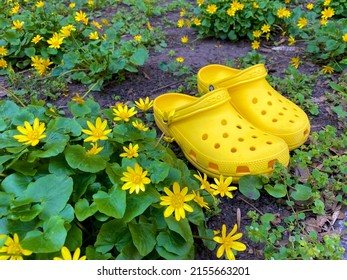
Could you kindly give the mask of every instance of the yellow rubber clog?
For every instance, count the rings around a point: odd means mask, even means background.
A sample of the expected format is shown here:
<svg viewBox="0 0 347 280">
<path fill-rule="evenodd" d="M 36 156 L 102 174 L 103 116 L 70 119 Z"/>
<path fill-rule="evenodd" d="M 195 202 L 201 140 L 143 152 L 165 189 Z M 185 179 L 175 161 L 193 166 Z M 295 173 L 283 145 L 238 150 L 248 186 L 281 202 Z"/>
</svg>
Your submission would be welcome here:
<svg viewBox="0 0 347 280">
<path fill-rule="evenodd" d="M 220 175 L 233 177 L 233 182 L 238 182 L 240 177 L 249 174 L 255 175 L 260 174 L 270 175 L 273 170 L 273 163 L 279 162 L 286 166 L 289 161 L 289 152 L 287 144 L 280 138 L 265 133 L 257 129 L 240 115 L 230 104 L 230 96 L 226 89 L 221 89 L 209 93 L 199 98 L 179 93 L 166 93 L 155 98 L 153 105 L 155 121 L 159 129 L 167 135 L 174 138 L 188 160 L 200 171 L 211 177 L 219 178 Z"/>
<path fill-rule="evenodd" d="M 241 115 L 256 127 L 265 132 L 279 137 L 285 140 L 289 147 L 290 151 L 302 145 L 308 138 L 310 131 L 310 122 L 305 112 L 298 106 L 275 90 L 266 80 L 267 72 L 263 64 L 258 64 L 243 70 L 234 69 L 223 65 L 213 64 L 201 68 L 198 72 L 198 89 L 201 94 L 221 88 L 226 88 L 230 95 L 230 102 Z"/>
</svg>

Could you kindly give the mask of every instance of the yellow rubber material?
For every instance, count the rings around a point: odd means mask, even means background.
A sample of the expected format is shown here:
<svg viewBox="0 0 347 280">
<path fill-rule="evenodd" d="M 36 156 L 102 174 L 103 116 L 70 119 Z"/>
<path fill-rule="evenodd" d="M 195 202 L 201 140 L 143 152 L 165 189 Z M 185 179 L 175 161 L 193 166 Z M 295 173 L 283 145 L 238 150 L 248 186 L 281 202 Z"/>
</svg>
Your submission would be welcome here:
<svg viewBox="0 0 347 280">
<path fill-rule="evenodd" d="M 230 95 L 224 88 L 209 93 L 199 98 L 179 93 L 166 93 L 155 98 L 153 105 L 155 121 L 159 129 L 167 135 L 174 138 L 188 160 L 200 171 L 211 177 L 219 178 L 220 175 L 233 177 L 233 182 L 237 182 L 241 176 L 263 174 L 271 175 L 274 163 L 279 162 L 286 166 L 289 161 L 289 152 L 287 144 L 280 138 L 265 133 L 257 129 L 240 115 L 230 104 Z"/>
<path fill-rule="evenodd" d="M 198 91 L 203 94 L 216 89 L 226 88 L 230 95 L 230 102 L 241 115 L 256 127 L 265 132 L 279 137 L 285 140 L 290 150 L 297 148 L 306 142 L 310 132 L 310 123 L 307 114 L 298 106 L 275 90 L 266 80 L 267 72 L 263 64 L 258 64 L 250 67 L 244 70 L 238 70 L 222 65 L 216 64 L 212 64 L 201 68 L 198 72 Z"/>
</svg>

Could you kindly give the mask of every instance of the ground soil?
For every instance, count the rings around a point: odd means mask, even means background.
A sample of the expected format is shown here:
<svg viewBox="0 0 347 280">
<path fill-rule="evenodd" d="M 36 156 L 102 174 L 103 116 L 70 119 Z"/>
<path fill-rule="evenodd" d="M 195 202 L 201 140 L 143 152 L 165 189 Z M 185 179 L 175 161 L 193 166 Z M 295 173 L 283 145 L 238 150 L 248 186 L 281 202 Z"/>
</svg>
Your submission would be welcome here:
<svg viewBox="0 0 347 280">
<path fill-rule="evenodd" d="M 250 42 L 246 40 L 236 42 L 224 41 L 213 38 L 197 39 L 197 33 L 192 29 L 180 29 L 173 26 L 165 29 L 167 48 L 160 52 L 151 51 L 148 61 L 139 69 L 138 73 L 127 73 L 124 81 L 120 83 L 115 80 L 107 82 L 101 92 L 94 92 L 90 93 L 99 104 L 104 108 L 114 105 L 116 99 L 123 102 L 136 100 L 141 97 L 143 98 L 148 96 L 152 99 L 162 94 L 176 91 L 180 85 L 184 85 L 184 78 L 175 76 L 171 73 L 162 71 L 159 67 L 159 63 L 173 59 L 168 57 L 169 50 L 174 50 L 177 56 L 182 56 L 185 60 L 185 64 L 190 66 L 195 73 L 203 66 L 216 63 L 225 64 L 226 60 L 231 61 L 244 56 L 252 50 Z M 289 213 L 285 206 L 282 206 L 275 200 L 264 193 L 257 201 L 251 201 L 236 191 L 232 200 L 223 198 L 219 206 L 222 211 L 207 220 L 208 227 L 214 229 L 220 229 L 222 224 L 226 224 L 228 229 L 237 223 L 237 211 L 241 214 L 240 227 L 241 232 L 245 232 L 245 226 L 250 225 L 250 219 L 246 215 L 248 211 L 253 210 L 263 213 L 279 214 L 283 219 Z M 299 48 L 289 52 L 285 50 L 273 51 L 270 45 L 261 47 L 258 51 L 267 58 L 266 68 L 269 74 L 280 76 L 290 63 L 290 58 L 299 54 L 303 51 Z M 311 120 L 312 131 L 317 131 L 329 124 L 335 125 L 337 120 L 326 110 L 324 102 L 318 102 L 321 110 L 320 114 L 314 117 L 310 116 Z M 262 252 L 262 245 L 253 243 L 244 235 L 242 240 L 247 246 L 247 251 L 237 254 L 237 259 L 264 259 Z M 69 96 L 59 98 L 54 102 L 58 105 L 65 105 L 72 97 L 74 92 L 84 93 L 88 89 L 81 84 L 71 83 L 69 87 Z M 203 246 L 201 242 L 197 241 L 196 259 L 216 259 L 216 252 L 212 252 Z M 300 70 L 309 74 L 317 71 L 318 67 L 309 61 L 302 60 Z M 324 94 L 324 87 L 317 82 L 314 94 L 314 99 L 319 101 Z M 179 11 L 164 15 L 169 19 L 176 22 L 179 17 Z M 184 45 L 180 42 L 181 36 L 189 36 L 190 44 Z M 172 148 L 179 152 L 179 147 L 174 143 Z M 185 93 L 195 95 L 195 91 Z M 161 23 L 157 18 L 154 22 Z"/>
</svg>

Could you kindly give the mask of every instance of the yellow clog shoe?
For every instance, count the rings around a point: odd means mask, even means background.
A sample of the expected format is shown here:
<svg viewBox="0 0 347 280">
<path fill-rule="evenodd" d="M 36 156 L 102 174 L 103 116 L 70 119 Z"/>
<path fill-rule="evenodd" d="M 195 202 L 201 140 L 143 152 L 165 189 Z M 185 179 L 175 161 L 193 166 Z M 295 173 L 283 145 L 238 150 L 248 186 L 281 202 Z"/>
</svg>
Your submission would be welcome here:
<svg viewBox="0 0 347 280">
<path fill-rule="evenodd" d="M 230 96 L 226 89 L 220 89 L 209 93 L 199 98 L 179 93 L 166 93 L 155 98 L 153 105 L 155 121 L 158 128 L 168 136 L 173 137 L 190 163 L 200 171 L 211 177 L 219 178 L 220 175 L 233 177 L 233 182 L 238 182 L 239 178 L 245 175 L 272 174 L 274 162 L 279 162 L 286 166 L 289 161 L 289 152 L 288 147 L 284 140 L 257 129 L 238 113 L 230 103 Z"/>
<path fill-rule="evenodd" d="M 198 89 L 201 94 L 221 88 L 226 88 L 229 93 L 231 103 L 240 114 L 257 128 L 265 132 L 279 137 L 285 140 L 291 151 L 306 142 L 310 132 L 310 123 L 307 115 L 301 108 L 275 90 L 266 80 L 267 72 L 263 64 L 258 64 L 243 70 L 234 69 L 223 65 L 215 64 L 211 64 L 200 69 L 198 73 Z"/>
</svg>

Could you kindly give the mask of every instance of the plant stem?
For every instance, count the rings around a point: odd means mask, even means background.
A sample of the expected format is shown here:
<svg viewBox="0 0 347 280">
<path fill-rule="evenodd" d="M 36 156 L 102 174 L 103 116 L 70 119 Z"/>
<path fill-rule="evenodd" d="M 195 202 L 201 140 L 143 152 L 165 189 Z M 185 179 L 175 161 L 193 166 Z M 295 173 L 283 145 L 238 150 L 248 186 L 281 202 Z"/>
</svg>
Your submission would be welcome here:
<svg viewBox="0 0 347 280">
<path fill-rule="evenodd" d="M 4 90 L 5 91 L 14 99 L 23 107 L 26 107 L 24 103 L 11 91 L 0 85 L 0 89 Z"/>
</svg>

